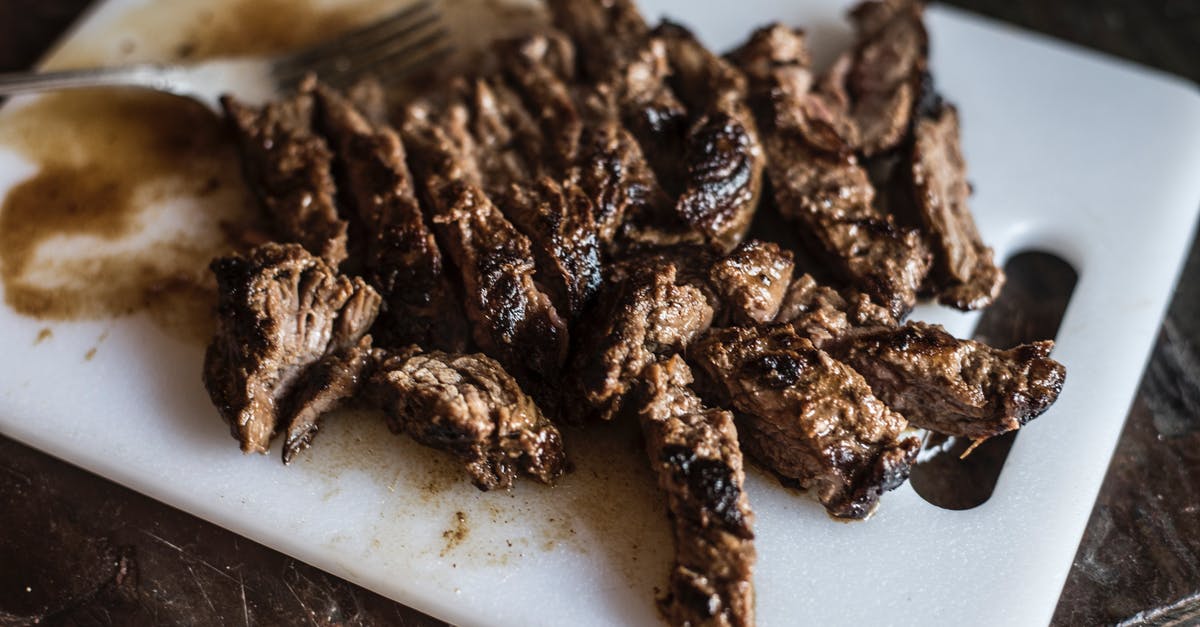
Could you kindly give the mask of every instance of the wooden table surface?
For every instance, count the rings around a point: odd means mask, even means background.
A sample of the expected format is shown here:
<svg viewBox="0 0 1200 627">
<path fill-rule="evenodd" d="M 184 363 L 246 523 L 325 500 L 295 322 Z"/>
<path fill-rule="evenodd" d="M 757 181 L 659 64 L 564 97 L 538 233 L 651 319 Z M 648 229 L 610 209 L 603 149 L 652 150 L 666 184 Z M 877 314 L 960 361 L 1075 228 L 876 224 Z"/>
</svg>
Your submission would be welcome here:
<svg viewBox="0 0 1200 627">
<path fill-rule="evenodd" d="M 0 436 L 0 627 L 33 623 L 94 625 L 189 624 L 438 625 L 442 623 L 212 525 Z M 1195 242 L 1054 616 L 1055 625 L 1181 625 L 1200 622 L 1200 251 Z M 953 0 L 959 6 L 1200 81 L 1200 0 Z M 86 0 L 0 0 L 0 71 L 28 68 L 90 2 Z"/>
</svg>

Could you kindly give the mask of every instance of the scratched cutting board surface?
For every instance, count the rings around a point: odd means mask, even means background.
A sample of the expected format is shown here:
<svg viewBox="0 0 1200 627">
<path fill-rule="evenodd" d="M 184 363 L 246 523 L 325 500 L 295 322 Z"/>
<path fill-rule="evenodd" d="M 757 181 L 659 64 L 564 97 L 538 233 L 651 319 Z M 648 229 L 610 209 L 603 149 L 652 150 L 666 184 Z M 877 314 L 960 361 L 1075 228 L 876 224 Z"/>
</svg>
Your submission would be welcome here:
<svg viewBox="0 0 1200 627">
<path fill-rule="evenodd" d="M 246 210 L 228 147 L 195 145 L 208 159 L 187 159 L 126 127 L 105 130 L 106 112 L 128 105 L 147 123 L 207 124 L 196 111 L 174 119 L 157 105 L 103 97 L 84 107 L 50 99 L 13 101 L 0 112 L 0 195 L 7 199 L 0 221 L 6 304 L 0 311 L 0 427 L 3 433 L 445 620 L 466 625 L 656 624 L 653 594 L 663 584 L 671 558 L 669 529 L 633 430 L 619 426 L 566 431 L 576 470 L 552 490 L 523 480 L 511 493 L 480 493 L 468 485 L 452 460 L 388 433 L 376 415 L 347 413 L 332 417 L 312 449 L 286 469 L 277 456 L 242 456 L 209 401 L 199 379 L 203 348 L 178 309 L 204 297 L 204 255 L 221 246 L 220 223 Z M 1049 620 L 1158 327 L 1200 204 L 1200 101 L 1194 86 L 941 7 L 929 10 L 935 75 L 943 92 L 961 108 L 977 224 L 1001 260 L 1024 249 L 1052 252 L 1069 261 L 1081 275 L 1059 334 L 1055 357 L 1068 366 L 1068 381 L 1057 404 L 1018 437 L 990 500 L 973 510 L 947 511 L 926 503 L 908 485 L 886 496 L 873 519 L 856 525 L 833 522 L 817 504 L 751 469 L 747 486 L 758 520 L 757 605 L 761 624 L 1038 624 Z M 226 19 L 218 3 L 111 0 L 100 5 L 46 62 L 51 67 L 186 55 L 198 44 L 185 38 L 194 22 Z M 757 26 L 772 19 L 807 26 L 820 61 L 849 40 L 842 1 L 755 0 L 697 6 L 683 0 L 643 1 L 648 19 L 666 15 L 693 26 L 707 43 L 723 50 Z M 135 199 L 137 209 L 98 219 L 61 210 L 66 181 L 88 181 L 109 206 Z M 915 317 L 944 324 L 957 335 L 969 335 L 977 317 L 922 306 Z M 117 164 L 130 163 L 144 184 L 126 190 Z"/>
</svg>

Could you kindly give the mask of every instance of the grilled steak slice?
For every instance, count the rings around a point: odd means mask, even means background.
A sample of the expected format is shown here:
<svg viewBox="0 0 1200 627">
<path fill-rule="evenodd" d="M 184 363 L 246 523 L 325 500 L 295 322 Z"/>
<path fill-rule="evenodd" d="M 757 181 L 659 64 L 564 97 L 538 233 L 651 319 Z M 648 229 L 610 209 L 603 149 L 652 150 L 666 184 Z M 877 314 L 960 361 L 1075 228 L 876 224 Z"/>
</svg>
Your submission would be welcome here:
<svg viewBox="0 0 1200 627">
<path fill-rule="evenodd" d="M 992 250 L 982 242 L 967 204 L 971 189 L 966 179 L 966 165 L 961 152 L 958 115 L 954 107 L 945 104 L 933 116 L 918 120 L 914 130 L 911 157 L 911 173 L 914 206 L 935 258 L 930 279 L 941 303 L 965 310 L 979 309 L 992 303 L 999 294 L 1005 279 L 1003 271 L 994 263 Z"/>
<path fill-rule="evenodd" d="M 219 297 L 216 334 L 205 355 L 204 383 L 221 416 L 227 420 L 245 452 L 265 452 L 279 422 L 279 408 L 285 406 L 298 380 L 305 370 L 324 356 L 348 349 L 359 341 L 374 321 L 381 301 L 377 293 L 360 279 L 341 276 L 324 261 L 306 252 L 300 245 L 268 243 L 253 250 L 248 257 L 235 256 L 215 260 L 211 266 L 217 280 Z"/>
<path fill-rule="evenodd" d="M 665 44 L 672 71 L 672 83 L 691 113 L 692 122 L 687 134 L 684 154 L 685 176 L 676 211 L 688 225 L 702 233 L 705 240 L 728 251 L 740 241 L 749 227 L 761 194 L 764 157 L 755 120 L 746 103 L 747 89 L 746 79 L 736 67 L 709 51 L 684 26 L 664 21 L 654 32 Z"/>
<path fill-rule="evenodd" d="M 431 352 L 422 354 L 396 356 L 383 360 L 368 383 L 369 393 L 384 410 L 392 430 L 407 434 L 422 444 L 446 451 L 463 460 L 473 483 L 481 490 L 510 488 L 516 472 L 520 471 L 544 483 L 552 484 L 563 472 L 565 457 L 560 434 L 500 364 L 486 356 Z"/>
<path fill-rule="evenodd" d="M 911 321 L 899 329 L 881 328 L 873 332 L 856 334 L 826 347 L 829 352 L 855 369 L 867 380 L 875 394 L 892 408 L 901 412 L 915 425 L 948 435 L 977 439 L 983 439 L 1017 429 L 1042 413 L 1057 399 L 1065 378 L 1065 367 L 1049 357 L 1054 342 L 1045 340 L 1004 351 L 973 341 L 954 338 L 939 326 Z"/>
<path fill-rule="evenodd" d="M 310 80 L 292 97 L 256 108 L 245 105 L 229 96 L 222 96 L 221 103 L 237 137 L 246 179 L 264 208 L 278 237 L 285 241 L 300 243 L 310 252 L 321 257 L 335 267 L 347 256 L 347 222 L 339 217 L 335 200 L 336 191 L 331 169 L 333 156 L 325 141 L 315 132 L 313 84 Z"/>
<path fill-rule="evenodd" d="M 709 283 L 719 296 L 720 325 L 750 325 L 767 323 L 775 319 L 780 309 L 795 267 L 792 252 L 780 248 L 777 243 L 751 240 L 742 243 L 729 254 L 716 261 L 708 271 Z"/>
<path fill-rule="evenodd" d="M 670 70 L 664 41 L 652 36 L 648 26 L 631 0 L 550 0 L 548 4 L 554 23 L 574 40 L 580 52 L 586 78 L 598 85 L 598 90 L 638 140 L 657 177 L 674 197 L 681 190 L 684 173 L 678 158 L 688 126 L 687 111 L 666 81 Z"/>
<path fill-rule="evenodd" d="M 528 186 L 514 186 L 507 202 L 507 215 L 516 227 L 532 239 L 540 283 L 545 286 L 556 310 L 572 318 L 579 315 L 598 290 L 601 282 L 601 249 L 591 201 L 584 191 L 569 181 L 561 185 L 548 176 L 540 176 Z"/>
<path fill-rule="evenodd" d="M 923 3 L 919 0 L 870 0 L 859 5 L 850 12 L 858 37 L 851 66 L 846 75 L 846 88 L 860 139 L 858 147 L 865 156 L 872 156 L 896 148 L 908 135 L 927 69 L 928 37 L 923 24 Z"/>
<path fill-rule="evenodd" d="M 487 353 L 496 357 L 519 377 L 531 372 L 544 379 L 554 379 L 565 359 L 567 347 L 567 327 L 548 298 L 534 283 L 534 263 L 529 240 L 509 223 L 482 191 L 467 184 L 452 184 L 440 192 L 434 219 L 451 258 L 461 272 L 468 318 L 474 323 L 474 340 Z"/>
<path fill-rule="evenodd" d="M 477 344 L 487 353 L 497 359 L 527 386 L 536 386 L 540 380 L 555 380 L 565 359 L 568 344 L 566 324 L 548 298 L 534 283 L 534 261 L 530 240 L 511 224 L 477 184 L 480 176 L 464 153 L 475 144 L 465 129 L 469 121 L 464 107 L 451 105 L 439 120 L 432 104 L 422 103 L 408 109 L 404 130 L 406 142 L 422 165 L 422 185 L 441 245 L 459 272 L 464 290 L 464 305 Z"/>
<path fill-rule="evenodd" d="M 654 237 L 641 230 L 621 234 L 621 228 L 633 226 L 626 222 L 626 216 L 650 216 L 666 214 L 671 205 L 670 199 L 660 185 L 635 138 L 616 119 L 605 119 L 585 127 L 580 140 L 579 157 L 570 177 L 591 199 L 600 242 L 606 250 L 614 250 L 627 240 L 640 240 L 644 242 Z M 619 242 L 618 235 L 624 235 Z"/>
<path fill-rule="evenodd" d="M 363 228 L 366 278 L 384 297 L 385 313 L 375 331 L 385 345 L 398 346 L 417 344 L 428 349 L 463 351 L 467 339 L 466 324 L 455 289 L 446 274 L 443 258 L 419 205 L 402 142 L 394 130 L 384 125 L 373 124 L 340 95 L 327 87 L 316 90 L 322 126 L 336 148 L 346 193 Z"/>
<path fill-rule="evenodd" d="M 808 339 L 818 348 L 824 348 L 831 343 L 864 331 L 875 331 L 897 327 L 898 323 L 887 310 L 873 303 L 865 295 L 848 288 L 840 292 L 819 284 L 811 275 L 805 274 L 795 280 L 788 288 L 774 322 L 790 324 L 798 334 Z"/>
<path fill-rule="evenodd" d="M 782 477 L 814 492 L 833 517 L 864 518 L 874 509 L 881 494 L 904 483 L 920 445 L 919 439 L 901 436 L 908 423 L 877 398 L 860 375 L 795 333 L 790 324 L 758 327 L 737 327 L 715 330 L 695 341 L 688 353 L 704 371 L 709 385 L 743 417 L 739 429 L 744 451 Z"/>
<path fill-rule="evenodd" d="M 366 334 L 357 344 L 338 352 L 327 355 L 308 368 L 297 383 L 288 405 L 288 412 L 283 416 L 286 436 L 283 451 L 283 461 L 286 465 L 301 451 L 309 446 L 315 437 L 320 426 L 320 421 L 325 414 L 341 407 L 344 403 L 358 395 L 372 364 L 372 337 Z"/>
<path fill-rule="evenodd" d="M 475 141 L 474 150 L 465 155 L 476 160 L 484 189 L 492 198 L 497 199 L 508 193 L 510 186 L 530 181 L 536 176 L 541 164 L 548 161 L 543 136 L 535 121 L 521 103 L 519 96 L 501 82 L 493 79 L 478 78 L 459 85 L 457 90 L 467 90 L 466 97 L 470 102 L 471 119 L 470 130 Z"/>
<path fill-rule="evenodd" d="M 651 464 L 667 498 L 676 549 L 675 562 L 670 575 L 668 592 L 661 601 L 661 610 L 671 625 L 749 626 L 754 624 L 754 593 L 750 575 L 756 557 L 753 545 L 752 515 L 743 486 L 742 456 L 732 414 L 721 409 L 707 409 L 689 388 L 693 376 L 681 356 L 647 366 L 641 378 L 638 414 Z"/>
<path fill-rule="evenodd" d="M 704 292 L 679 280 L 677 268 L 673 263 L 651 259 L 630 269 L 624 279 L 608 283 L 600 295 L 596 304 L 578 327 L 581 331 L 573 350 L 571 369 L 575 402 L 571 406 L 577 413 L 576 418 L 610 419 L 620 411 L 627 394 L 644 368 L 655 361 L 681 351 L 711 324 L 713 313 Z"/>
<path fill-rule="evenodd" d="M 560 176 L 564 175 L 578 157 L 580 137 L 583 130 L 583 119 L 575 105 L 568 81 L 574 78 L 575 53 L 573 44 L 562 32 L 553 31 L 531 36 L 500 46 L 499 52 L 505 60 L 504 75 L 520 95 L 526 108 L 537 122 L 545 138 L 547 161 L 538 166 Z"/>
<path fill-rule="evenodd" d="M 754 107 L 760 115 L 768 170 L 776 206 L 783 216 L 796 222 L 808 248 L 844 278 L 900 318 L 914 306 L 918 289 L 929 269 L 929 255 L 918 232 L 900 226 L 874 206 L 875 193 L 866 172 L 858 163 L 851 147 L 839 131 L 840 124 L 823 99 L 799 90 L 812 82 L 803 76 L 807 61 L 801 34 L 777 25 L 759 30 L 733 56 L 751 77 Z"/>
</svg>

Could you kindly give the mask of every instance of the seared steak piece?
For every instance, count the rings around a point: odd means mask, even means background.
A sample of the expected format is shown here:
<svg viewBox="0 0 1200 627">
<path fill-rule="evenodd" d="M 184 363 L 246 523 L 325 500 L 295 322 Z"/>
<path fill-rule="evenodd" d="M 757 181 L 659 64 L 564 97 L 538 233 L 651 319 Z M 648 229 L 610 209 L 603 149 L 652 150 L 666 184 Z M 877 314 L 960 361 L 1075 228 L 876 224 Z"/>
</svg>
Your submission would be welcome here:
<svg viewBox="0 0 1200 627">
<path fill-rule="evenodd" d="M 324 139 L 315 132 L 313 82 L 308 80 L 295 95 L 259 108 L 247 106 L 227 95 L 220 100 L 237 138 L 246 179 L 264 207 L 274 229 L 282 240 L 302 244 L 307 250 L 335 267 L 347 256 L 347 222 L 339 217 L 335 200 L 336 190 L 331 168 L 333 156 Z"/>
<path fill-rule="evenodd" d="M 714 262 L 708 272 L 709 283 L 718 294 L 721 325 L 750 325 L 767 323 L 775 319 L 780 309 L 795 267 L 792 252 L 781 249 L 777 243 L 751 240 L 742 243 L 729 254 Z"/>
<path fill-rule="evenodd" d="M 531 373 L 542 379 L 555 380 L 566 357 L 567 345 L 567 327 L 547 296 L 539 290 L 534 281 L 534 262 L 529 239 L 516 230 L 480 189 L 465 183 L 456 183 L 441 189 L 434 204 L 434 222 L 449 255 L 461 273 L 467 314 L 473 325 L 475 342 L 487 353 L 493 355 L 520 379 Z"/>
<path fill-rule="evenodd" d="M 510 488 L 516 472 L 521 471 L 544 483 L 551 484 L 563 473 L 565 457 L 560 434 L 500 364 L 486 356 L 431 352 L 422 354 L 394 356 L 383 361 L 367 384 L 369 393 L 384 410 L 392 430 L 405 433 L 421 443 L 450 453 L 463 460 L 473 483 L 481 490 Z"/>
<path fill-rule="evenodd" d="M 709 51 L 684 26 L 664 21 L 653 33 L 665 43 L 672 71 L 672 84 L 689 109 L 692 121 L 687 133 L 684 153 L 685 175 L 676 211 L 686 224 L 703 234 L 705 241 L 729 250 L 740 241 L 749 227 L 761 194 L 764 157 L 755 120 L 746 103 L 747 89 L 746 79 L 736 67 Z"/>
<path fill-rule="evenodd" d="M 550 0 L 548 4 L 555 25 L 572 38 L 580 51 L 585 77 L 598 86 L 597 90 L 639 141 L 659 180 L 674 197 L 682 190 L 684 172 L 679 159 L 688 125 L 687 110 L 666 81 L 670 71 L 665 45 L 661 39 L 651 36 L 650 29 L 631 0 Z"/>
<path fill-rule="evenodd" d="M 372 337 L 366 334 L 357 344 L 338 352 L 327 355 L 308 368 L 298 381 L 287 405 L 287 412 L 282 416 L 286 435 L 282 456 L 285 464 L 290 463 L 297 453 L 309 446 L 317 433 L 322 417 L 358 395 L 372 365 Z"/>
<path fill-rule="evenodd" d="M 542 164 L 549 160 L 543 136 L 534 119 L 524 107 L 518 95 L 501 82 L 492 78 L 477 78 L 460 82 L 455 89 L 465 91 L 464 96 L 470 104 L 471 121 L 469 128 L 474 140 L 474 150 L 464 156 L 475 160 L 482 179 L 483 189 L 494 199 L 498 199 L 507 193 L 512 185 L 531 181 L 537 174 Z"/>
<path fill-rule="evenodd" d="M 805 75 L 808 60 L 800 33 L 777 25 L 758 30 L 732 57 L 747 71 L 752 83 L 752 101 L 760 117 L 775 205 L 783 216 L 798 223 L 801 237 L 816 256 L 824 260 L 834 271 L 900 318 L 912 308 L 929 266 L 929 254 L 918 231 L 901 227 L 875 207 L 875 190 L 846 139 L 840 132 L 841 123 L 822 98 L 815 98 L 803 91 L 812 81 Z"/>
<path fill-rule="evenodd" d="M 211 266 L 218 283 L 217 330 L 205 356 L 204 381 L 212 400 L 246 452 L 265 452 L 280 422 L 279 409 L 286 406 L 298 379 L 311 365 L 327 355 L 346 350 L 358 343 L 374 321 L 381 301 L 377 293 L 360 279 L 341 276 L 325 261 L 306 252 L 300 245 L 268 243 L 253 250 L 247 257 L 238 256 L 216 259 Z"/>
<path fill-rule="evenodd" d="M 534 260 L 530 240 L 508 221 L 476 182 L 480 177 L 471 160 L 463 154 L 475 144 L 466 128 L 469 121 L 465 107 L 451 105 L 438 117 L 434 103 L 419 103 L 408 110 L 404 128 L 406 142 L 422 165 L 421 181 L 440 243 L 460 274 L 464 290 L 464 305 L 476 343 L 526 384 L 556 379 L 568 348 L 566 324 L 548 298 L 534 283 Z"/>
<path fill-rule="evenodd" d="M 601 249 L 591 201 L 583 190 L 569 181 L 561 185 L 548 176 L 541 176 L 526 186 L 514 186 L 506 202 L 508 208 L 507 215 L 516 227 L 531 238 L 540 282 L 545 287 L 557 310 L 572 318 L 579 315 L 598 290 L 601 282 Z"/>
<path fill-rule="evenodd" d="M 626 240 L 641 240 L 645 242 L 654 237 L 626 221 L 627 216 L 661 216 L 670 210 L 671 200 L 660 185 L 635 138 L 616 119 L 605 119 L 586 126 L 581 136 L 579 155 L 570 177 L 591 199 L 599 239 L 606 250 L 613 250 Z"/>
<path fill-rule="evenodd" d="M 863 331 L 875 331 L 897 327 L 898 323 L 887 310 L 873 303 L 864 295 L 850 288 L 840 292 L 819 284 L 811 275 L 805 274 L 795 280 L 788 288 L 775 320 L 779 323 L 790 323 L 799 335 L 808 339 L 818 348 L 824 348 L 829 344 Z"/>
<path fill-rule="evenodd" d="M 920 445 L 918 438 L 901 436 L 908 423 L 872 394 L 871 389 L 859 374 L 797 334 L 789 324 L 758 327 L 737 327 L 715 330 L 695 341 L 688 353 L 704 371 L 709 385 L 741 415 L 739 430 L 744 451 L 782 477 L 812 491 L 834 517 L 863 519 L 873 511 L 881 494 L 904 483 Z"/>
<path fill-rule="evenodd" d="M 941 303 L 964 310 L 979 309 L 992 303 L 999 294 L 1005 279 L 1003 271 L 993 262 L 993 251 L 982 242 L 967 203 L 971 190 L 966 178 L 966 165 L 961 151 L 958 115 L 954 106 L 944 105 L 931 116 L 918 120 L 914 130 L 911 157 L 911 175 L 914 205 L 928 242 L 934 254 L 934 264 L 930 279 Z"/>
<path fill-rule="evenodd" d="M 858 147 L 864 155 L 871 156 L 893 149 L 900 145 L 909 133 L 915 108 L 921 95 L 927 68 L 928 36 L 923 24 L 924 3 L 919 0 L 870 0 L 855 7 L 850 15 L 855 25 L 858 40 L 851 65 L 846 75 L 851 114 L 857 126 L 860 142 Z"/>
<path fill-rule="evenodd" d="M 520 95 L 526 108 L 537 122 L 545 139 L 547 160 L 537 166 L 558 176 L 565 174 L 578 156 L 580 137 L 583 130 L 583 120 L 574 103 L 569 82 L 574 79 L 575 50 L 573 45 L 565 35 L 555 30 L 547 33 L 530 36 L 501 46 L 497 52 L 504 57 L 504 75 Z"/>
<path fill-rule="evenodd" d="M 676 266 L 668 261 L 650 259 L 629 269 L 623 279 L 609 282 L 601 293 L 595 306 L 581 322 L 570 369 L 575 396 L 569 406 L 577 413 L 576 418 L 610 419 L 620 411 L 627 394 L 644 368 L 655 361 L 682 351 L 696 336 L 708 328 L 712 321 L 713 311 L 704 293 L 696 287 L 682 283 Z"/>
<path fill-rule="evenodd" d="M 464 350 L 467 341 L 466 323 L 455 289 L 446 274 L 442 254 L 419 206 L 402 142 L 394 130 L 387 126 L 373 124 L 348 101 L 333 90 L 322 87 L 316 90 L 322 127 L 337 149 L 338 163 L 346 193 L 363 228 L 366 279 L 383 295 L 386 310 L 375 330 L 385 345 L 400 346 L 417 344 L 427 349 Z"/>
<path fill-rule="evenodd" d="M 875 394 L 892 408 L 904 414 L 912 424 L 944 434 L 980 440 L 1017 429 L 1042 413 L 1057 399 L 1065 378 L 1065 367 L 1049 357 L 1053 341 L 1035 342 L 1004 351 L 973 341 L 954 338 L 939 326 L 911 321 L 899 329 L 881 328 L 869 333 L 860 333 L 827 346 L 826 350 L 858 371 L 867 380 Z"/>
<path fill-rule="evenodd" d="M 725 410 L 705 408 L 688 386 L 692 383 L 692 373 L 680 356 L 648 366 L 641 377 L 638 412 L 649 458 L 667 500 L 676 550 L 667 593 L 660 602 L 663 613 L 671 625 L 749 626 L 754 624 L 754 593 L 750 574 L 756 557 L 753 545 L 752 515 L 743 486 L 742 456 L 732 414 Z"/>
</svg>

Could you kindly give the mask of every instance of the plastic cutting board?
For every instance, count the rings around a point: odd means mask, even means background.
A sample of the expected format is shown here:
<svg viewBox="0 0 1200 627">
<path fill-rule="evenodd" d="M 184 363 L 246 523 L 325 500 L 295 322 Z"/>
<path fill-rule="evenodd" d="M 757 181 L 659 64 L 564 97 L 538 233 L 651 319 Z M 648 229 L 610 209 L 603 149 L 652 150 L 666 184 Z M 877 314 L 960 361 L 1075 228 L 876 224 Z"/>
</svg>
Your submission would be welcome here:
<svg viewBox="0 0 1200 627">
<path fill-rule="evenodd" d="M 1017 438 L 991 499 L 976 509 L 949 512 L 928 504 L 907 486 L 886 495 L 876 516 L 862 524 L 832 522 L 816 502 L 788 491 L 760 472 L 751 470 L 747 486 L 758 518 L 757 606 L 761 625 L 1031 625 L 1049 621 L 1149 353 L 1200 206 L 1200 97 L 1190 84 L 936 5 L 928 13 L 935 73 L 941 90 L 960 107 L 978 225 L 1001 259 L 1031 248 L 1058 254 L 1081 275 L 1059 334 L 1055 357 L 1068 365 L 1068 379 L 1058 403 Z M 619 427 L 567 433 L 578 469 L 552 490 L 522 480 L 511 493 L 480 493 L 462 480 L 453 461 L 387 433 L 376 418 L 352 413 L 331 419 L 312 449 L 286 469 L 277 456 L 241 456 L 199 382 L 203 348 L 173 339 L 140 315 L 105 321 L 48 324 L 0 307 L 0 432 L 442 619 L 465 625 L 656 625 L 653 590 L 664 583 L 671 557 L 670 532 L 633 431 Z M 849 40 L 842 1 L 751 0 L 729 3 L 646 0 L 642 8 L 651 21 L 664 14 L 693 27 L 709 45 L 723 50 L 771 19 L 807 26 L 820 61 Z M 136 0 L 109 0 L 74 30 L 66 45 L 101 37 L 107 24 L 144 3 Z M 18 153 L 0 148 L 0 195 L 34 172 Z M 915 317 L 944 324 L 957 335 L 969 335 L 975 317 L 922 307 Z M 133 33 L 159 51 L 171 48 L 172 28 Z M 0 111 L 0 128 L 21 102 Z M 34 342 L 47 325 L 53 338 Z M 91 241 L 58 242 L 86 249 Z"/>
</svg>

